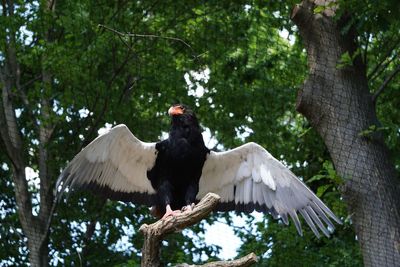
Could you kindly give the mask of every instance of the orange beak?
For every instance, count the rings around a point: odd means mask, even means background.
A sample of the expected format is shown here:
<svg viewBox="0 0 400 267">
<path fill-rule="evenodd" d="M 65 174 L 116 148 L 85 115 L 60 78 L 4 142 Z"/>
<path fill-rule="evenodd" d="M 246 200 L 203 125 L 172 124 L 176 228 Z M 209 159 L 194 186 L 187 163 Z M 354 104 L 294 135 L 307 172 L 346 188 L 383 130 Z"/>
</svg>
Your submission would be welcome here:
<svg viewBox="0 0 400 267">
<path fill-rule="evenodd" d="M 168 113 L 171 116 L 180 115 L 184 113 L 182 112 L 184 112 L 182 107 L 180 106 L 173 106 L 169 108 Z"/>
</svg>

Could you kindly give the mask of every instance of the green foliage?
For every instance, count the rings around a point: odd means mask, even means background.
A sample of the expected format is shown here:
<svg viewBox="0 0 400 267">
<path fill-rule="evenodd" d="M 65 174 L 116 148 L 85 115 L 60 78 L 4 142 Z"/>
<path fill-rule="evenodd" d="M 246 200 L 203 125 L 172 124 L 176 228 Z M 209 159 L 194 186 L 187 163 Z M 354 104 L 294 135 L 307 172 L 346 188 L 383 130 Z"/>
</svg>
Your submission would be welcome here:
<svg viewBox="0 0 400 267">
<path fill-rule="evenodd" d="M 347 215 L 347 211 L 345 205 L 340 199 L 340 194 L 333 186 L 329 186 L 319 197 L 331 208 L 334 213 L 344 220 L 343 224 L 337 227 L 330 238 L 323 237 L 318 240 L 308 228 L 302 219 L 303 231 L 303 237 L 298 235 L 296 229 L 291 222 L 288 228 L 280 220 L 277 224 L 271 216 L 265 216 L 261 222 L 256 223 L 256 230 L 251 226 L 255 225 L 250 217 L 248 225 L 252 225 L 244 230 L 237 230 L 237 234 L 243 239 L 244 243 L 239 250 L 239 255 L 244 255 L 252 251 L 261 256 L 259 263 L 255 266 L 362 266 L 362 258 L 350 220 L 344 219 Z M 326 188 L 327 183 L 325 183 L 319 188 Z M 330 165 L 326 161 L 323 165 Z"/>
<path fill-rule="evenodd" d="M 352 56 L 350 56 L 349 52 L 344 52 L 346 53 L 342 54 L 338 64 L 337 63 L 337 68 L 340 69 L 344 68 L 348 66 L 352 66 L 353 64 L 353 60 Z"/>
<path fill-rule="evenodd" d="M 321 180 L 325 183 L 333 183 L 333 185 L 337 186 L 342 185 L 343 181 L 339 175 L 337 174 L 331 161 L 324 161 L 322 165 L 322 169 L 319 174 L 315 175 L 306 181 L 309 184 L 315 181 L 321 181 Z"/>
<path fill-rule="evenodd" d="M 366 137 L 370 137 L 375 133 L 381 131 L 385 131 L 389 129 L 388 127 L 379 127 L 376 125 L 371 125 L 366 129 L 364 130 L 359 133 L 359 136 Z"/>
<path fill-rule="evenodd" d="M 0 210 L 1 208 L 0 217 L 0 238 L 3 242 L 0 242 L 0 254 L 1 264 L 10 265 L 23 265 L 26 261 L 27 251 L 25 243 L 25 238 L 22 232 L 16 211 L 16 204 L 14 196 L 13 185 L 7 177 L 11 176 L 9 166 L 3 163 L 4 164 L 0 164 L 0 189 L 1 187 L 0 196 Z M 4 162 L 6 159 L 4 158 L 5 154 L 0 152 L 0 162 Z"/>
<path fill-rule="evenodd" d="M 328 2 L 328 4 L 323 5 L 319 5 L 315 7 L 313 11 L 314 11 L 314 14 L 320 14 L 322 13 L 329 8 L 337 9 L 339 6 L 337 2 L 335 1 L 330 1 L 332 2 Z"/>
<path fill-rule="evenodd" d="M 399 55 L 400 51 L 398 30 L 400 26 L 400 2 L 396 0 L 377 1 L 371 0 L 363 1 L 352 0 L 348 1 L 339 1 L 340 8 L 337 17 L 340 18 L 343 14 L 347 18 L 345 21 L 345 29 L 349 30 L 351 29 L 358 33 L 357 40 L 358 48 L 360 52 L 358 59 L 364 65 L 366 73 L 368 77 L 369 87 L 372 93 L 376 92 L 385 80 L 400 63 Z M 380 134 L 384 134 L 386 143 L 390 149 L 392 153 L 396 168 L 400 171 L 400 158 L 397 156 L 400 152 L 400 135 L 399 131 L 400 119 L 400 114 L 398 108 L 400 88 L 398 86 L 400 79 L 398 74 L 386 87 L 382 94 L 379 96 L 376 107 L 378 118 L 382 125 L 377 125 L 376 127 L 385 131 L 379 130 Z M 369 136 L 369 130 L 376 131 L 372 129 L 366 129 Z M 347 15 L 351 13 L 351 17 Z"/>
<path fill-rule="evenodd" d="M 38 170 L 38 135 L 31 116 L 41 123 L 55 125 L 51 142 L 48 146 L 50 156 L 48 167 L 54 181 L 62 169 L 81 148 L 97 136 L 97 130 L 107 124 L 125 123 L 141 140 L 154 141 L 169 129 L 169 121 L 165 113 L 170 104 L 176 102 L 186 103 L 195 109 L 203 126 L 208 128 L 221 147 L 230 148 L 248 141 L 255 141 L 267 148 L 273 155 L 282 160 L 298 175 L 342 218 L 347 218 L 347 212 L 336 188 L 343 182 L 337 175 L 322 141 L 306 120 L 295 111 L 296 93 L 307 75 L 306 57 L 303 46 L 290 19 L 290 13 L 295 1 L 188 1 L 58 1 L 54 13 L 44 12 L 43 2 L 31 1 L 20 2 L 13 17 L 0 16 L 0 63 L 4 64 L 7 32 L 16 32 L 15 47 L 21 70 L 21 81 L 30 104 L 29 110 L 18 95 L 15 99 L 15 107 L 20 114 L 18 124 L 22 131 L 26 161 L 31 168 Z M 49 245 L 52 264 L 64 266 L 137 266 L 140 261 L 140 250 L 143 238 L 138 231 L 140 224 L 153 222 L 146 207 L 103 200 L 81 192 L 76 192 L 59 204 L 51 226 Z M 247 219 L 247 228 L 235 231 L 243 242 L 238 254 L 253 252 L 261 256 L 260 266 L 361 266 L 361 256 L 350 219 L 336 229 L 332 238 L 316 239 L 306 226 L 303 237 L 298 236 L 293 225 L 287 227 L 267 216 L 257 224 L 250 215 Z M 375 72 L 370 81 L 371 91 L 375 91 L 398 61 L 398 46 L 386 57 L 388 49 L 396 43 L 399 29 L 397 1 L 347 1 L 339 4 L 339 17 L 345 10 L 354 15 L 347 28 L 355 27 L 359 33 L 359 50 L 343 55 L 338 67 L 345 67 L 362 57 L 369 74 L 382 61 L 387 67 L 381 72 Z M 15 207 L 10 171 L 0 167 L 1 218 L 0 229 L 0 261 L 6 265 L 27 265 L 27 252 Z M 162 258 L 171 263 L 197 263 L 204 259 L 216 259 L 220 248 L 206 245 L 200 234 L 205 231 L 203 223 L 185 232 L 172 235 L 165 243 Z M 399 126 L 400 122 L 398 77 L 389 86 L 378 102 L 377 108 L 382 125 L 359 133 L 364 136 L 385 129 L 386 141 L 400 170 Z M 111 32 L 99 27 L 99 23 L 120 31 L 180 38 L 189 44 L 190 48 L 179 42 L 160 38 L 128 37 L 121 39 Z M 40 113 L 41 99 L 47 99 L 53 108 L 48 119 Z M 39 79 L 43 69 L 51 71 L 52 79 L 50 86 L 44 86 Z M 11 165 L 1 147 L 0 161 Z M 282 36 L 285 31 L 295 38 L 293 43 Z M 31 186 L 30 191 L 37 200 L 38 188 Z M 204 89 L 200 98 L 194 93 L 200 86 Z M 231 223 L 228 215 L 214 215 L 209 221 L 223 216 Z M 94 222 L 93 235 L 88 235 L 87 229 Z M 321 7 L 313 11 L 321 14 L 325 9 Z M 210 77 L 200 77 L 208 70 Z M 36 201 L 33 208 L 38 209 L 40 203 Z M 50 40 L 43 38 L 48 32 Z M 185 74 L 191 85 L 185 82 Z M 386 41 L 391 44 L 382 48 Z"/>
<path fill-rule="evenodd" d="M 350 54 L 348 51 L 342 54 L 337 65 L 335 66 L 339 69 L 342 69 L 351 66 L 353 66 L 353 62 L 354 62 L 356 58 L 360 56 L 361 50 L 359 49 L 358 48 L 355 52 L 350 55 Z"/>
</svg>

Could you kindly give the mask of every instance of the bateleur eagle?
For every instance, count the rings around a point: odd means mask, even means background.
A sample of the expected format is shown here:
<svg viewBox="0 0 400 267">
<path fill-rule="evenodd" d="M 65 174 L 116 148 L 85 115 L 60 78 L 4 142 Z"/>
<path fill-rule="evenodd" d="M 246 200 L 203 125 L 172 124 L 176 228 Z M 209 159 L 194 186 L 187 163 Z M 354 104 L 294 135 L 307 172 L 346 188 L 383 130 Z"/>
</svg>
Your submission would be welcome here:
<svg viewBox="0 0 400 267">
<path fill-rule="evenodd" d="M 269 212 L 276 218 L 280 217 L 285 224 L 289 224 L 288 215 L 292 218 L 299 234 L 303 234 L 297 212 L 301 214 L 316 236 L 320 237 L 319 230 L 329 237 L 329 228 L 334 229 L 331 219 L 338 223 L 342 223 L 325 204 L 301 181 L 293 173 L 261 146 L 252 142 L 224 152 L 212 152 L 205 146 L 198 121 L 192 110 L 185 105 L 179 104 L 171 107 L 168 112 L 171 117 L 171 127 L 168 139 L 155 143 L 145 143 L 136 138 L 124 124 L 117 125 L 107 133 L 98 137 L 76 155 L 61 174 L 57 182 L 58 199 L 67 187 L 74 188 L 89 188 L 95 193 L 101 194 L 115 200 L 130 201 L 139 204 L 154 205 L 154 212 L 164 214 L 164 218 L 191 209 L 191 205 L 211 191 L 222 197 L 216 210 L 225 211 L 235 210 L 249 212 L 254 211 Z"/>
</svg>

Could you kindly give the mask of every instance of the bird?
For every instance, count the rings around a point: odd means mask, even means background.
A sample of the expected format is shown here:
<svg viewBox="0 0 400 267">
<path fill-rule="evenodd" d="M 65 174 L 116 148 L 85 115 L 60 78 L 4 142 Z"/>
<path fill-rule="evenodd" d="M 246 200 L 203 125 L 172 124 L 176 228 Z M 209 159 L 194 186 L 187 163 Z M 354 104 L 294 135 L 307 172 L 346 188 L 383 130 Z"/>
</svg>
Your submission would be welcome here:
<svg viewBox="0 0 400 267">
<path fill-rule="evenodd" d="M 321 232 L 328 237 L 335 228 L 332 220 L 341 225 L 341 220 L 289 169 L 260 145 L 254 142 L 250 142 L 229 150 L 220 152 L 209 150 L 204 143 L 200 124 L 193 110 L 185 104 L 175 104 L 169 108 L 168 113 L 171 118 L 171 125 L 168 138 L 158 142 L 144 142 L 135 137 L 126 125 L 121 124 L 114 127 L 108 132 L 97 137 L 76 155 L 67 165 L 60 175 L 56 183 L 56 199 L 59 200 L 67 188 L 89 190 L 96 194 L 105 196 L 110 199 L 152 206 L 152 213 L 164 219 L 191 211 L 195 203 L 210 192 L 220 195 L 220 203 L 216 206 L 216 211 L 229 211 L 248 212 L 257 211 L 271 214 L 276 219 L 281 219 L 284 224 L 288 225 L 291 218 L 299 234 L 304 235 L 298 214 L 302 216 L 313 232 L 319 238 Z"/>
</svg>

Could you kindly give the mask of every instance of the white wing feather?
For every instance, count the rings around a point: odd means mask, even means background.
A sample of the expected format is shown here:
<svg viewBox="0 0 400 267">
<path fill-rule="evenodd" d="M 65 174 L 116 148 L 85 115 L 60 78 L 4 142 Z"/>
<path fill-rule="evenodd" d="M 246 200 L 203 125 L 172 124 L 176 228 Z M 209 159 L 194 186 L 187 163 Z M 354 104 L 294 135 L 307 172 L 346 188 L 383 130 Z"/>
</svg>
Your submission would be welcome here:
<svg viewBox="0 0 400 267">
<path fill-rule="evenodd" d="M 199 199 L 209 192 L 217 193 L 221 196 L 220 210 L 233 210 L 246 211 L 250 212 L 254 210 L 263 211 L 269 211 L 275 218 L 279 215 L 286 224 L 288 223 L 288 215 L 292 218 L 299 233 L 302 234 L 300 223 L 296 212 L 300 212 L 315 234 L 319 237 L 319 233 L 316 226 L 326 235 L 329 236 L 329 231 L 321 221 L 320 218 L 333 230 L 333 225 L 329 219 L 329 217 L 340 223 L 340 221 L 320 199 L 301 181 L 287 168 L 262 147 L 255 143 L 248 143 L 239 147 L 229 151 L 223 152 L 211 152 L 208 156 L 204 166 L 200 180 L 198 198 Z"/>
<path fill-rule="evenodd" d="M 139 203 L 148 204 L 151 198 L 145 196 L 156 194 L 147 177 L 147 172 L 155 165 L 156 153 L 155 143 L 145 143 L 136 138 L 124 124 L 113 127 L 109 132 L 98 137 L 94 140 L 79 153 L 74 158 L 67 166 L 60 176 L 57 182 L 56 188 L 61 190 L 58 194 L 59 197 L 66 187 L 88 187 L 94 189 L 95 192 L 104 193 L 111 198 L 119 200 L 131 200 Z"/>
</svg>

